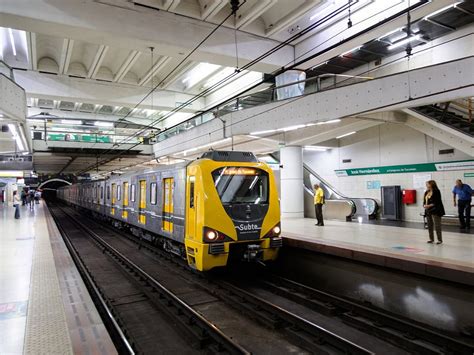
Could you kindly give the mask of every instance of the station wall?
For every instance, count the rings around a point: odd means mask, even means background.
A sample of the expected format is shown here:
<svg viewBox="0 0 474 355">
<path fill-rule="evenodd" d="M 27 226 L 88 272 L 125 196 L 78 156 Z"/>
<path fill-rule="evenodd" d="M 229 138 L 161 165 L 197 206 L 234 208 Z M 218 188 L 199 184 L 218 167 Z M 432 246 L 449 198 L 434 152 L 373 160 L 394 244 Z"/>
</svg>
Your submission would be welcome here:
<svg viewBox="0 0 474 355">
<path fill-rule="evenodd" d="M 422 175 L 431 174 L 432 179 L 436 180 L 442 193 L 443 200 L 447 214 L 458 214 L 452 202 L 452 188 L 456 179 L 460 178 L 474 187 L 474 177 L 464 178 L 464 174 L 469 170 L 438 172 L 384 174 L 338 177 L 334 171 L 339 169 L 362 168 L 383 166 L 455 161 L 473 159 L 473 157 L 457 150 L 449 154 L 440 154 L 440 150 L 451 149 L 445 144 L 402 124 L 386 123 L 381 125 L 358 132 L 351 136 L 331 141 L 326 144 L 329 148 L 326 152 L 304 151 L 304 162 L 342 193 L 350 197 L 371 197 L 380 201 L 380 188 L 369 188 L 372 182 L 378 182 L 382 185 L 400 185 L 402 189 L 413 189 L 414 183 L 414 175 Z M 418 188 L 417 193 L 417 204 L 403 206 L 402 217 L 405 221 L 422 222 L 421 212 L 424 189 Z M 343 164 L 343 160 L 351 160 Z"/>
</svg>

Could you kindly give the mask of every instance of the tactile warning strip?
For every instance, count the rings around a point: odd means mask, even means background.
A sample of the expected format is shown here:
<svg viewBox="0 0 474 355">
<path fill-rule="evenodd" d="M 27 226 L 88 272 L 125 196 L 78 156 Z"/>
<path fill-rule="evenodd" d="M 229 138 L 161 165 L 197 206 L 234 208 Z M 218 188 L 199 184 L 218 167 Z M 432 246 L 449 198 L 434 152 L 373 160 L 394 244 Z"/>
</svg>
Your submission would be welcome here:
<svg viewBox="0 0 474 355">
<path fill-rule="evenodd" d="M 24 352 L 26 354 L 73 354 L 72 345 L 69 335 L 63 303 L 49 236 L 49 232 L 45 223 L 37 223 L 35 227 L 37 229 L 32 264 L 32 269 L 28 310 L 27 317 Z M 36 218 L 45 220 L 44 219 L 50 216 L 45 216 L 45 207 L 38 209 Z"/>
</svg>

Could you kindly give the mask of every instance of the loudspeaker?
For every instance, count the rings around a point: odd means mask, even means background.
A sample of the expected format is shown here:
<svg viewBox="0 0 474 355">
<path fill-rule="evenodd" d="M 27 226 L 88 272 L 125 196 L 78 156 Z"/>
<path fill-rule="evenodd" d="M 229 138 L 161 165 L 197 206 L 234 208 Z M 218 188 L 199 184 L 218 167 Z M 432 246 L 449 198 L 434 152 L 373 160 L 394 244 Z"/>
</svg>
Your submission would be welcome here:
<svg viewBox="0 0 474 355">
<path fill-rule="evenodd" d="M 2 125 L 1 127 L 1 131 L 4 132 L 9 132 L 9 129 L 7 125 Z"/>
</svg>

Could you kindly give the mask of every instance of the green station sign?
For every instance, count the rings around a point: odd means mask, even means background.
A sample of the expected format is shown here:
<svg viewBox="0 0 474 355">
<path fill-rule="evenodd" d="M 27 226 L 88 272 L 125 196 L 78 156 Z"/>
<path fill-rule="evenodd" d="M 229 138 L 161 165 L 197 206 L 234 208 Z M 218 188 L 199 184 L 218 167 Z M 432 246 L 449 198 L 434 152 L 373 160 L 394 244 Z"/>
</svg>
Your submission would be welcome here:
<svg viewBox="0 0 474 355">
<path fill-rule="evenodd" d="M 335 170 L 336 175 L 339 177 L 353 176 L 368 175 L 387 174 L 408 173 L 428 172 L 443 171 L 468 170 L 474 170 L 474 160 L 466 160 L 462 161 L 446 162 L 441 162 L 417 164 L 400 165 L 360 168 L 344 169 Z M 465 176 L 472 173 L 465 173 Z"/>
<path fill-rule="evenodd" d="M 79 142 L 100 143 L 112 143 L 110 136 L 103 135 L 75 134 L 61 133 L 56 134 L 48 134 L 47 140 L 52 141 L 75 141 Z"/>
<path fill-rule="evenodd" d="M 466 178 L 471 177 L 469 178 L 474 178 L 474 172 L 470 172 L 468 173 L 464 173 L 464 177 Z"/>
</svg>

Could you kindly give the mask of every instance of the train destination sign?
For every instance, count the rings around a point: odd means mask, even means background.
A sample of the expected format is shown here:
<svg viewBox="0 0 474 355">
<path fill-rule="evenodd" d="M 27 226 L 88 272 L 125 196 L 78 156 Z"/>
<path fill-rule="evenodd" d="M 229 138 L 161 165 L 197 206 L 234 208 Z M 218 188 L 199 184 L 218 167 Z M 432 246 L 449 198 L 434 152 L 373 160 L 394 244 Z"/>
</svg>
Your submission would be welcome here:
<svg viewBox="0 0 474 355">
<path fill-rule="evenodd" d="M 426 163 L 420 164 L 398 165 L 389 166 L 371 167 L 361 168 L 343 169 L 335 170 L 336 175 L 340 177 L 366 175 L 389 174 L 408 173 L 429 172 L 444 171 L 467 170 L 474 170 L 474 160 L 463 160 L 465 161 L 444 162 Z"/>
</svg>

